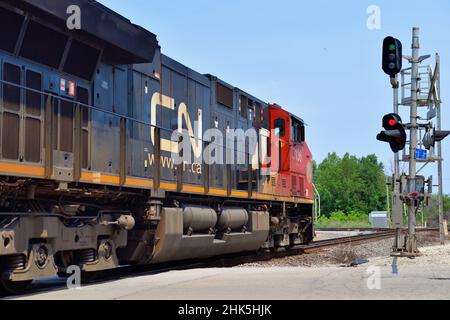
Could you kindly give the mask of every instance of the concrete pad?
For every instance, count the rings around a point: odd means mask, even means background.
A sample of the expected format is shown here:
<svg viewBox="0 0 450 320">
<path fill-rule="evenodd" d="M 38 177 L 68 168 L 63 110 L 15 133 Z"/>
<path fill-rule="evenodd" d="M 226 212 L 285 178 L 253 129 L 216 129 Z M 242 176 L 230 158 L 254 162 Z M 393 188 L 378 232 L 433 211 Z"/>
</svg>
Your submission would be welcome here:
<svg viewBox="0 0 450 320">
<path fill-rule="evenodd" d="M 20 297 L 16 299 L 40 299 L 44 300 L 73 299 L 89 299 L 184 300 L 210 299 L 215 300 L 238 300 L 281 299 L 285 300 L 326 299 L 450 299 L 450 269 L 446 266 L 396 266 L 365 265 L 355 268 L 325 267 L 321 268 L 288 267 L 276 268 L 259 268 L 197 269 L 182 271 L 173 271 L 159 274 L 131 277 L 106 283 L 91 285 L 77 289 L 53 291 Z"/>
</svg>

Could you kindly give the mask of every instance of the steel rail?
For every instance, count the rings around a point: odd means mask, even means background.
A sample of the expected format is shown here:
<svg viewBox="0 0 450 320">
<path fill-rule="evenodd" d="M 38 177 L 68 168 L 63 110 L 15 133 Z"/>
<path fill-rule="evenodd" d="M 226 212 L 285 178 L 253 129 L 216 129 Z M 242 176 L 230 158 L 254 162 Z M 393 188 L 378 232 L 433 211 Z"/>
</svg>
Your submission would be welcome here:
<svg viewBox="0 0 450 320">
<path fill-rule="evenodd" d="M 392 230 L 396 230 L 395 229 L 389 228 L 315 228 L 315 231 L 324 232 L 376 232 L 380 232 Z M 419 232 L 435 231 L 439 231 L 439 229 L 437 228 L 417 228 L 416 231 Z"/>
</svg>

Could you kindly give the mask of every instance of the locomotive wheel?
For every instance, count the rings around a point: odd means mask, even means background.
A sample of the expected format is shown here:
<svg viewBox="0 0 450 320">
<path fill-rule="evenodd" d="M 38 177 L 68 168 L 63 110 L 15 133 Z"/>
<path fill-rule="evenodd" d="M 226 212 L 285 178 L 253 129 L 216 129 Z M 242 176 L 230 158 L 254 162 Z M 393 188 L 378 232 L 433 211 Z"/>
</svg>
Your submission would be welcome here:
<svg viewBox="0 0 450 320">
<path fill-rule="evenodd" d="M 0 294 L 18 295 L 26 292 L 32 282 L 32 280 L 26 281 L 18 281 L 0 280 Z"/>
<path fill-rule="evenodd" d="M 314 232 L 313 227 L 309 227 L 308 229 L 303 236 L 303 242 L 305 245 L 309 244 L 313 241 L 315 237 L 315 233 Z"/>
</svg>

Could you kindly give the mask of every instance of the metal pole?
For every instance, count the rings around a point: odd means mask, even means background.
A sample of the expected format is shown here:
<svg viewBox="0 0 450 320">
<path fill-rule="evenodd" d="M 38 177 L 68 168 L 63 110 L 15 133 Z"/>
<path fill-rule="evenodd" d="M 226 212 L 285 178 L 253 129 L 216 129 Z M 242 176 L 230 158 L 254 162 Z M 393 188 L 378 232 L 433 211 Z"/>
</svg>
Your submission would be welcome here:
<svg viewBox="0 0 450 320">
<path fill-rule="evenodd" d="M 394 179 L 393 183 L 392 206 L 392 214 L 394 227 L 396 228 L 396 237 L 394 243 L 394 252 L 401 250 L 402 246 L 401 240 L 403 223 L 403 207 L 399 197 L 400 190 L 399 185 L 399 177 L 400 173 L 399 164 L 399 153 L 394 153 Z M 391 81 L 393 89 L 393 105 L 394 113 L 399 114 L 399 102 L 398 91 L 399 87 L 398 76 L 397 74 Z"/>
<path fill-rule="evenodd" d="M 389 196 L 389 179 L 390 178 L 386 177 L 386 191 L 387 205 L 387 209 L 389 221 L 390 224 L 391 218 L 391 211 L 390 204 L 391 200 Z"/>
<path fill-rule="evenodd" d="M 393 251 L 396 252 L 401 251 L 403 246 L 401 242 L 403 223 L 403 206 L 402 202 L 400 198 L 400 191 L 399 178 L 400 174 L 399 157 L 399 153 L 394 153 L 394 167 L 393 180 L 392 191 L 393 189 L 392 198 L 392 223 L 396 230 L 396 237 L 394 242 Z M 398 96 L 399 86 L 398 75 L 396 75 L 395 78 L 391 78 L 391 83 L 393 90 L 393 109 L 395 114 L 399 114 L 399 94 Z"/>
<path fill-rule="evenodd" d="M 391 81 L 393 88 L 393 103 L 394 113 L 397 114 L 399 113 L 399 98 L 398 94 L 399 88 L 398 75 L 396 75 L 395 78 L 392 78 Z M 394 154 L 394 175 L 398 178 L 400 174 L 399 163 L 399 154 L 398 152 Z"/>
<path fill-rule="evenodd" d="M 439 215 L 440 237 L 440 242 L 443 246 L 445 243 L 444 216 L 443 199 L 443 172 L 442 146 L 441 142 L 437 142 L 438 160 L 438 183 L 439 187 L 438 194 L 438 209 Z M 436 62 L 437 82 L 435 88 L 437 94 L 435 95 L 436 115 L 437 116 L 436 123 L 436 128 L 438 131 L 441 130 L 441 117 L 440 84 L 440 58 L 438 54 L 436 54 Z"/>
<path fill-rule="evenodd" d="M 416 166 L 415 151 L 417 147 L 417 114 L 418 86 L 419 76 L 418 72 L 419 64 L 419 51 L 420 47 L 419 38 L 419 28 L 413 28 L 412 49 L 412 54 L 411 91 L 411 111 L 410 116 L 411 120 L 410 127 L 410 141 L 409 164 L 409 192 L 411 193 L 416 191 Z M 406 251 L 410 254 L 417 254 L 416 224 L 416 200 L 411 198 L 408 208 L 409 212 L 409 217 L 408 236 L 406 246 Z"/>
</svg>

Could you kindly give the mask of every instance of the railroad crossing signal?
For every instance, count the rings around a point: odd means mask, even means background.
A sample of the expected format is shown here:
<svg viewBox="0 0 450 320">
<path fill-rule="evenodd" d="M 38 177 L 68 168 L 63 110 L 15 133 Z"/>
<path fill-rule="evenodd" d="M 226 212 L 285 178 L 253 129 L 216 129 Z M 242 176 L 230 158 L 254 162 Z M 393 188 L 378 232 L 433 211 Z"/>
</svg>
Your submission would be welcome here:
<svg viewBox="0 0 450 320">
<path fill-rule="evenodd" d="M 426 149 L 429 150 L 433 147 L 434 147 L 436 142 L 439 142 L 443 140 L 449 135 L 450 135 L 450 131 L 439 131 L 434 129 L 436 128 L 433 128 L 428 130 L 423 139 L 423 144 Z"/>
<path fill-rule="evenodd" d="M 383 42 L 383 56 L 382 65 L 383 71 L 387 74 L 393 79 L 402 69 L 402 44 L 399 40 L 392 37 L 386 37 Z"/>
<path fill-rule="evenodd" d="M 450 135 L 450 131 L 441 131 L 440 66 L 439 54 L 436 54 L 436 64 L 434 71 L 430 66 L 425 73 L 420 71 L 420 64 L 430 56 L 420 56 L 419 28 L 413 28 L 412 37 L 412 55 L 403 57 L 411 64 L 410 68 L 402 71 L 402 45 L 400 41 L 392 37 L 385 38 L 383 44 L 382 68 L 384 72 L 390 76 L 393 93 L 394 113 L 386 115 L 383 119 L 383 126 L 386 130 L 377 135 L 377 140 L 388 142 L 395 153 L 394 158 L 394 181 L 393 185 L 392 210 L 396 232 L 393 255 L 413 257 L 418 255 L 416 231 L 416 216 L 418 208 L 423 201 L 427 202 L 428 197 L 424 196 L 424 177 L 417 175 L 427 163 L 438 162 L 438 206 L 441 244 L 445 244 L 445 234 L 446 226 L 444 218 L 443 187 L 442 175 L 443 167 L 441 141 Z M 398 152 L 404 149 L 406 145 L 406 129 L 410 130 L 409 139 L 410 154 L 403 160 L 409 162 L 409 173 L 400 176 L 400 160 Z M 427 121 L 431 120 L 436 117 L 436 128 L 419 122 L 424 119 L 417 114 L 420 106 L 428 106 Z M 410 125 L 403 125 L 398 114 L 399 105 L 410 107 Z M 404 203 L 408 208 L 408 234 L 404 239 L 402 234 L 403 223 Z M 411 95 L 407 97 L 403 96 L 402 100 L 399 104 L 399 87 L 405 89 L 406 85 L 411 88 Z M 427 128 L 423 141 L 423 149 L 418 143 L 418 136 L 422 128 Z M 428 182 L 428 193 L 432 193 L 432 178 Z M 417 170 L 417 161 L 426 163 L 421 169 Z M 398 76 L 402 72 L 402 84 L 398 83 Z M 423 80 L 428 81 L 428 85 L 422 85 Z M 437 158 L 433 148 L 436 144 Z M 431 150 L 429 157 L 426 149 Z M 406 76 L 411 79 L 406 80 Z"/>
<path fill-rule="evenodd" d="M 402 123 L 401 117 L 398 114 L 393 113 L 383 116 L 383 128 L 386 130 L 381 132 L 377 135 L 377 140 L 384 142 L 389 142 L 392 152 L 396 153 L 404 149 L 406 144 L 406 138 L 407 138 L 405 129 Z"/>
</svg>

